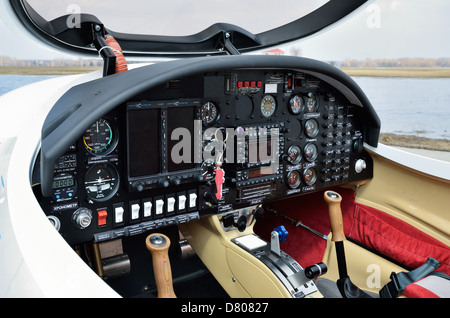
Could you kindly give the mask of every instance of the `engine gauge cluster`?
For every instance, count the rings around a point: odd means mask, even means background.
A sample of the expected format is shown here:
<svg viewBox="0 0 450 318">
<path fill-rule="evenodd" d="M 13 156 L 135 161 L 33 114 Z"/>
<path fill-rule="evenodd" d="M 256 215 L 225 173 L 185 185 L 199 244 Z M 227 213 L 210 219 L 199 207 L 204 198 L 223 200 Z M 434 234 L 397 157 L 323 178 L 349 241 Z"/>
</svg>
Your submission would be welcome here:
<svg viewBox="0 0 450 318">
<path fill-rule="evenodd" d="M 289 109 L 292 114 L 296 115 L 302 113 L 304 110 L 305 105 L 302 97 L 298 95 L 295 95 L 290 99 L 289 104 Z"/>
<path fill-rule="evenodd" d="M 316 137 L 318 135 L 319 131 L 319 125 L 316 119 L 310 119 L 306 121 L 305 126 L 305 133 L 307 137 L 312 138 Z"/>
<path fill-rule="evenodd" d="M 317 178 L 317 173 L 315 169 L 316 168 L 311 167 L 309 168 L 307 168 L 303 173 L 303 178 L 306 185 L 310 186 L 314 184 L 316 182 Z"/>
<path fill-rule="evenodd" d="M 290 147 L 287 152 L 287 160 L 292 164 L 296 164 L 300 162 L 302 158 L 302 155 L 300 147 L 296 145 L 294 145 Z"/>
<path fill-rule="evenodd" d="M 319 106 L 318 103 L 317 97 L 316 95 L 312 93 L 308 93 L 308 96 L 306 102 L 306 110 L 311 113 L 317 111 Z"/>
<path fill-rule="evenodd" d="M 304 150 L 305 159 L 310 162 L 312 162 L 316 160 L 318 156 L 318 148 L 316 144 L 312 143 L 309 143 L 305 145 Z"/>
<path fill-rule="evenodd" d="M 287 182 L 290 188 L 294 189 L 298 187 L 300 185 L 301 181 L 300 172 L 297 170 L 293 170 L 289 172 L 288 173 L 287 178 Z"/>
</svg>

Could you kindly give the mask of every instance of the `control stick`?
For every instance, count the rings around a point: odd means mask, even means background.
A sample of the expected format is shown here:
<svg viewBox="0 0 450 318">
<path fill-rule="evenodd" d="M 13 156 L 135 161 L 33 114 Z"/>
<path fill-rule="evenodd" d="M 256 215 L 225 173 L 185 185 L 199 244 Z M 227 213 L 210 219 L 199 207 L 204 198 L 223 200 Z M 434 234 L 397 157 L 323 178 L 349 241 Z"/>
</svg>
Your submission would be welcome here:
<svg viewBox="0 0 450 318">
<path fill-rule="evenodd" d="M 152 255 L 153 268 L 154 272 L 157 289 L 158 290 L 157 295 L 158 298 L 177 298 L 173 289 L 171 268 L 169 259 L 168 252 L 170 245 L 170 241 L 168 237 L 162 234 L 155 233 L 150 235 L 146 239 L 146 246 Z"/>
<path fill-rule="evenodd" d="M 352 283 L 347 273 L 347 269 L 345 256 L 344 243 L 346 239 L 343 228 L 343 221 L 341 208 L 340 203 L 341 205 L 342 198 L 339 194 L 333 191 L 326 191 L 324 194 L 324 199 L 328 206 L 332 236 L 331 241 L 335 242 L 336 251 L 339 275 L 339 278 L 337 282 L 337 286 L 341 294 L 345 298 L 370 298 L 370 296 L 361 290 Z"/>
</svg>

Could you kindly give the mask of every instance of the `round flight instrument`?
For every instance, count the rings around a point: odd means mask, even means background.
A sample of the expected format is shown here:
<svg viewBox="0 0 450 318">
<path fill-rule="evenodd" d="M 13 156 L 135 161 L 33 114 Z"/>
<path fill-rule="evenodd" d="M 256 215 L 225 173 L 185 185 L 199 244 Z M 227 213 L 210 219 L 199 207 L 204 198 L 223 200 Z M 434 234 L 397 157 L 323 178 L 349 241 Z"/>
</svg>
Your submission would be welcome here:
<svg viewBox="0 0 450 318">
<path fill-rule="evenodd" d="M 315 169 L 311 167 L 310 167 L 303 172 L 303 178 L 305 183 L 310 186 L 314 184 L 316 182 L 317 178 L 317 174 Z"/>
<path fill-rule="evenodd" d="M 203 181 L 208 181 L 214 179 L 215 175 L 215 162 L 212 158 L 208 158 L 206 159 L 205 159 L 201 166 L 202 168 L 202 177 Z"/>
<path fill-rule="evenodd" d="M 218 117 L 218 109 L 216 105 L 212 102 L 208 102 L 204 104 L 203 105 L 201 109 L 201 116 L 203 123 L 208 124 L 210 124 L 216 121 Z"/>
<path fill-rule="evenodd" d="M 306 102 L 306 108 L 308 112 L 316 112 L 318 108 L 318 103 L 316 95 L 312 94 L 314 93 L 309 93 Z"/>
<path fill-rule="evenodd" d="M 305 133 L 307 137 L 312 138 L 316 137 L 318 135 L 319 131 L 319 126 L 318 122 L 314 119 L 310 119 L 306 121 L 305 126 Z"/>
<path fill-rule="evenodd" d="M 276 102 L 273 96 L 269 95 L 265 95 L 262 100 L 261 103 L 261 112 L 263 115 L 263 116 L 267 118 L 272 116 L 274 113 L 276 109 Z"/>
<path fill-rule="evenodd" d="M 93 166 L 88 170 L 85 176 L 85 186 L 86 192 L 89 198 L 95 201 L 105 201 L 109 199 L 116 194 L 119 187 L 119 176 L 117 170 L 113 165 L 106 163 L 101 163 Z"/>
<path fill-rule="evenodd" d="M 287 182 L 289 186 L 289 187 L 294 189 L 298 187 L 300 184 L 300 174 L 298 170 L 293 170 L 289 172 L 287 176 Z"/>
<path fill-rule="evenodd" d="M 83 136 L 83 142 L 85 147 L 88 152 L 94 155 L 105 155 L 113 151 L 117 143 L 117 135 L 116 131 L 113 127 L 110 122 L 105 119 L 99 119 L 86 130 Z"/>
<path fill-rule="evenodd" d="M 310 162 L 312 162 L 317 159 L 318 155 L 318 149 L 316 145 L 312 143 L 308 143 L 304 148 L 305 159 Z"/>
<path fill-rule="evenodd" d="M 300 162 L 302 158 L 302 155 L 300 147 L 296 145 L 290 146 L 287 152 L 287 160 L 292 164 L 296 164 Z"/>
<path fill-rule="evenodd" d="M 296 115 L 300 113 L 304 110 L 304 103 L 303 98 L 298 95 L 296 95 L 292 97 L 289 102 L 289 108 L 292 114 Z"/>
</svg>

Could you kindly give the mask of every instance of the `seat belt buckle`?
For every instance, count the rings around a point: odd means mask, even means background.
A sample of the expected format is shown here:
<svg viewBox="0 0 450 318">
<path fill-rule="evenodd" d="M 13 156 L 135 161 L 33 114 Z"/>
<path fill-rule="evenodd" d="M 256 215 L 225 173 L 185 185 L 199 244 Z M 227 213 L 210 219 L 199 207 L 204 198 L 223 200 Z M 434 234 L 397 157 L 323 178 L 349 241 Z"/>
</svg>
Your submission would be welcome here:
<svg viewBox="0 0 450 318">
<path fill-rule="evenodd" d="M 390 282 L 383 287 L 379 292 L 380 298 L 395 298 L 399 295 L 402 290 L 399 281 L 395 272 L 392 272 L 390 276 L 391 282 Z"/>
</svg>

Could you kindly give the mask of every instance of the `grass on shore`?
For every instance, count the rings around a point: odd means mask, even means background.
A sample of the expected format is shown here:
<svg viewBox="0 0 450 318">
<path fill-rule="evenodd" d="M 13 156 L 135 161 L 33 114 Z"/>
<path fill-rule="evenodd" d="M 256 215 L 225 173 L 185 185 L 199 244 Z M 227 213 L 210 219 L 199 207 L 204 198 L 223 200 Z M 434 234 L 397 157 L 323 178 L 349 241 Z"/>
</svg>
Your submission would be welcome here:
<svg viewBox="0 0 450 318">
<path fill-rule="evenodd" d="M 450 78 L 450 68 L 342 68 L 340 69 L 350 76 L 380 77 L 396 77 L 419 78 Z"/>
<path fill-rule="evenodd" d="M 342 68 L 340 69 L 350 76 L 386 77 L 400 77 L 433 78 L 450 78 L 450 68 Z M 0 74 L 32 75 L 65 75 L 86 73 L 101 69 L 101 67 L 60 67 L 38 66 L 17 67 L 15 66 L 0 66 Z"/>
<path fill-rule="evenodd" d="M 379 142 L 386 145 L 410 148 L 432 150 L 439 151 L 446 151 L 450 152 L 450 140 L 444 139 L 432 139 L 421 137 L 415 136 L 394 134 L 388 133 L 381 133 L 380 135 Z"/>
<path fill-rule="evenodd" d="M 95 71 L 101 69 L 101 67 L 56 67 L 30 66 L 24 67 L 4 66 L 0 66 L 0 74 L 15 75 L 67 75 L 87 73 Z"/>
</svg>

